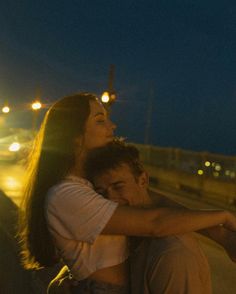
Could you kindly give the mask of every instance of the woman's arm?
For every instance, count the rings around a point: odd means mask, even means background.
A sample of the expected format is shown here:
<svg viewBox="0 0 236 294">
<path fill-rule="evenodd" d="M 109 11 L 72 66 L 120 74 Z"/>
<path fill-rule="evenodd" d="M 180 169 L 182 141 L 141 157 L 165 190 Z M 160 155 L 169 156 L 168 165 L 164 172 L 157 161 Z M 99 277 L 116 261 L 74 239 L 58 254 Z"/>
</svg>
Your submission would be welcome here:
<svg viewBox="0 0 236 294">
<path fill-rule="evenodd" d="M 120 234 L 134 236 L 149 236 L 162 237 L 170 235 L 187 233 L 204 229 L 220 225 L 222 225 L 227 229 L 231 231 L 236 231 L 236 217 L 229 212 L 216 210 L 214 211 L 200 211 L 183 208 L 151 208 L 147 209 L 124 206 L 119 206 L 117 208 L 105 227 L 102 233 L 105 234 Z"/>
<path fill-rule="evenodd" d="M 232 261 L 236 262 L 236 232 L 233 231 L 225 228 L 225 227 L 221 225 L 217 225 L 217 226 L 205 228 L 196 232 L 214 241 L 223 247 L 226 252 Z M 155 193 L 154 195 L 152 191 L 149 191 L 149 195 L 152 196 L 153 194 L 153 202 L 155 202 L 155 204 L 159 206 L 184 208 L 185 207 L 181 204 L 175 201 L 164 195 Z M 231 214 L 231 218 L 236 216 Z"/>
<path fill-rule="evenodd" d="M 236 262 L 236 232 L 227 229 L 221 225 L 217 225 L 219 226 L 205 228 L 205 229 L 196 232 L 214 241 L 218 244 L 222 246 L 230 258 L 233 262 Z M 161 206 L 170 207 L 182 207 L 183 209 L 183 205 L 177 202 L 176 202 L 169 198 L 164 195 L 155 193 L 155 197 L 153 197 L 153 201 L 157 201 L 157 205 Z M 150 191 L 150 196 L 152 196 L 153 191 Z"/>
</svg>

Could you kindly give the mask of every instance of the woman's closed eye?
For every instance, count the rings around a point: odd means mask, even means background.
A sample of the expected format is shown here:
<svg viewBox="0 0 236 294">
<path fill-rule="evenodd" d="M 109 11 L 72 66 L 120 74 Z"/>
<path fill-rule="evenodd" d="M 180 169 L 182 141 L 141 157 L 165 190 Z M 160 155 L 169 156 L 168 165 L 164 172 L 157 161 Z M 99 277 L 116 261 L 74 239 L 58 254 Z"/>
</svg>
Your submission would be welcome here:
<svg viewBox="0 0 236 294">
<path fill-rule="evenodd" d="M 99 120 L 95 121 L 99 124 L 101 124 L 105 123 L 105 119 L 101 120 Z"/>
<path fill-rule="evenodd" d="M 99 123 L 105 123 L 107 119 L 106 115 L 104 114 L 100 114 L 96 116 L 96 122 Z"/>
</svg>

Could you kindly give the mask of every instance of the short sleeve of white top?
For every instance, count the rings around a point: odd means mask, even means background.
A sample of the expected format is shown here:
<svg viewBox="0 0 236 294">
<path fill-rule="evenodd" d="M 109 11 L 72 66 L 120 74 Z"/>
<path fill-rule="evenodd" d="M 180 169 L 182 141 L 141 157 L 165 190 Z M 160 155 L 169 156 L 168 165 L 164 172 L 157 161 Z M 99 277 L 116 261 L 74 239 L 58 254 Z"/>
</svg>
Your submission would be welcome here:
<svg viewBox="0 0 236 294">
<path fill-rule="evenodd" d="M 64 261 L 78 280 L 84 279 L 99 269 L 116 265 L 125 261 L 128 256 L 128 252 L 127 237 L 118 235 L 99 235 L 113 214 L 118 204 L 103 197 L 95 192 L 91 183 L 84 179 L 73 176 L 69 176 L 65 180 L 51 188 L 48 192 L 47 198 L 46 213 L 49 229 L 55 241 L 55 243 Z"/>
</svg>

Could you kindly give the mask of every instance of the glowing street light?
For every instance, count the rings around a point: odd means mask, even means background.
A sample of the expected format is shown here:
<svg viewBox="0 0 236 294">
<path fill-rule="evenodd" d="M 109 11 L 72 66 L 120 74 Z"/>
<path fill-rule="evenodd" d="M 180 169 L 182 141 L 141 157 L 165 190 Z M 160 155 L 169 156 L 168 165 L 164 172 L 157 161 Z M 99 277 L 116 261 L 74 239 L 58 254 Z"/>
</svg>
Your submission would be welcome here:
<svg viewBox="0 0 236 294">
<path fill-rule="evenodd" d="M 114 78 L 114 74 L 115 66 L 113 65 L 111 65 L 109 70 L 108 83 L 108 87 L 107 87 L 105 92 L 102 95 L 101 100 L 104 105 L 107 109 L 108 110 L 110 110 L 110 106 L 114 103 L 117 97 L 116 96 L 116 92 L 114 90 L 113 84 Z"/>
<path fill-rule="evenodd" d="M 101 98 L 101 101 L 104 103 L 109 103 L 110 99 L 109 93 L 108 92 L 104 92 Z"/>
<path fill-rule="evenodd" d="M 2 112 L 6 114 L 10 112 L 10 108 L 8 106 L 4 106 L 2 109 Z"/>
<path fill-rule="evenodd" d="M 37 110 L 36 111 L 40 109 L 41 109 L 42 105 L 39 101 L 34 101 L 36 102 L 33 102 L 31 106 L 33 110 Z"/>
<path fill-rule="evenodd" d="M 42 107 L 42 105 L 40 101 L 37 100 L 35 101 L 31 104 L 32 111 L 33 109 L 32 125 L 32 130 L 35 131 L 36 131 L 37 126 L 38 114 L 39 116 L 39 111 Z"/>
<path fill-rule="evenodd" d="M 9 147 L 9 149 L 8 147 L 9 151 L 14 152 L 16 152 L 20 150 L 20 147 L 21 149 L 20 143 L 16 142 L 13 142 Z"/>
<path fill-rule="evenodd" d="M 110 106 L 116 99 L 116 94 L 113 92 L 111 93 L 107 91 L 105 91 L 102 95 L 101 99 L 102 103 L 103 103 Z"/>
</svg>

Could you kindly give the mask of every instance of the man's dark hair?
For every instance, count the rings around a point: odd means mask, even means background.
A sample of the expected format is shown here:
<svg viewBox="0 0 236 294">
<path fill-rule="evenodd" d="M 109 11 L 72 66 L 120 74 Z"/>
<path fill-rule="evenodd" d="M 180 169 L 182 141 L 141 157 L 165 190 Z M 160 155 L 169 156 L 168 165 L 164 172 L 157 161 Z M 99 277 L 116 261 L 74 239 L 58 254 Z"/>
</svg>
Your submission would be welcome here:
<svg viewBox="0 0 236 294">
<path fill-rule="evenodd" d="M 138 177 L 144 170 L 139 158 L 139 153 L 138 149 L 134 146 L 123 142 L 118 140 L 116 140 L 102 147 L 97 148 L 90 151 L 87 156 L 85 164 L 84 169 L 86 176 L 86 178 L 92 182 L 95 177 L 108 171 L 119 167 L 123 164 L 127 164 L 131 170 L 131 171 L 135 177 Z"/>
</svg>

